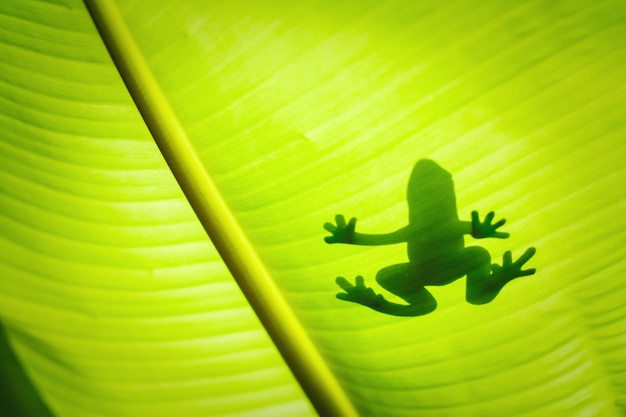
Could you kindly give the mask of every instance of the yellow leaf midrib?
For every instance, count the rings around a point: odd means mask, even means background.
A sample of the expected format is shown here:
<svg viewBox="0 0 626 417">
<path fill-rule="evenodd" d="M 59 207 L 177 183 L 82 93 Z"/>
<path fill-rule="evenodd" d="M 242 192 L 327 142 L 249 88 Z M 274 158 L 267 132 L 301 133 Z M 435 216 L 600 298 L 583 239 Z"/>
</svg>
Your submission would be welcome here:
<svg viewBox="0 0 626 417">
<path fill-rule="evenodd" d="M 116 5 L 111 0 L 84 0 L 87 8 L 130 94 L 168 165 L 194 211 L 255 312 L 318 413 L 325 416 L 357 416 L 353 406 L 301 325 L 275 285 L 267 270 L 227 206 L 191 144 L 150 69 Z"/>
</svg>

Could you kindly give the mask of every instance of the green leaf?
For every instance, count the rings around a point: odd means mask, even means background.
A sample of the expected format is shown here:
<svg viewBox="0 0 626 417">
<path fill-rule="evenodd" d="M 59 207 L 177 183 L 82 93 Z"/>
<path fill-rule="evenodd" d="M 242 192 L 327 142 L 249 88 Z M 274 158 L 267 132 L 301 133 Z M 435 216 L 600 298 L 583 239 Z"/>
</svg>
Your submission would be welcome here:
<svg viewBox="0 0 626 417">
<path fill-rule="evenodd" d="M 8 329 L 15 352 L 44 399 L 56 416 L 184 415 L 189 416 L 228 415 L 311 415 L 310 406 L 209 241 L 169 171 L 124 86 L 83 4 L 75 3 L 67 6 L 42 3 L 2 2 L 1 132 L 0 168 L 0 315 Z"/>
<path fill-rule="evenodd" d="M 42 401 L 15 355 L 10 346 L 8 340 L 4 327 L 0 323 L 0 415 L 4 417 L 19 416 L 40 416 L 51 417 L 50 412 Z"/>
<path fill-rule="evenodd" d="M 0 3 L 0 314 L 14 351 L 44 402 L 56 416 L 195 415 L 312 415 L 307 397 L 321 414 L 380 416 L 626 416 L 626 277 L 624 160 L 626 156 L 626 8 L 621 1 L 508 3 L 499 1 L 270 2 L 88 2 L 91 14 L 78 2 L 27 3 L 14 0 Z M 538 250 L 526 265 L 538 272 L 507 284 L 491 303 L 476 306 L 465 302 L 465 278 L 445 286 L 427 287 L 437 301 L 436 311 L 413 318 L 389 316 L 336 298 L 338 275 L 352 282 L 357 275 L 392 302 L 400 300 L 375 283 L 377 271 L 408 262 L 404 245 L 373 247 L 325 244 L 323 225 L 339 213 L 358 218 L 358 232 L 387 233 L 408 225 L 407 184 L 415 163 L 430 158 L 453 176 L 459 218 L 469 222 L 473 210 L 505 217 L 509 239 L 464 242 L 485 248 L 498 265 L 507 249 L 517 258 L 529 246 Z"/>
</svg>

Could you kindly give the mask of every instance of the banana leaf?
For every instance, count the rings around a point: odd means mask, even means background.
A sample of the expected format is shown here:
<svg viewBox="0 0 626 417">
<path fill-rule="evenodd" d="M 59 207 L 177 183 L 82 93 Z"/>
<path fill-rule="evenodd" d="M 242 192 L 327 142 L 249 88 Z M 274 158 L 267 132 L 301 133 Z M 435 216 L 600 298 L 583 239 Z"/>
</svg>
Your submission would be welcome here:
<svg viewBox="0 0 626 417">
<path fill-rule="evenodd" d="M 626 138 L 626 4 L 613 0 L 593 2 L 413 1 L 157 1 L 70 0 L 31 2 L 8 0 L 0 3 L 0 319 L 7 333 L 0 346 L 1 415 L 16 416 L 353 416 L 626 416 L 626 218 Z"/>
</svg>

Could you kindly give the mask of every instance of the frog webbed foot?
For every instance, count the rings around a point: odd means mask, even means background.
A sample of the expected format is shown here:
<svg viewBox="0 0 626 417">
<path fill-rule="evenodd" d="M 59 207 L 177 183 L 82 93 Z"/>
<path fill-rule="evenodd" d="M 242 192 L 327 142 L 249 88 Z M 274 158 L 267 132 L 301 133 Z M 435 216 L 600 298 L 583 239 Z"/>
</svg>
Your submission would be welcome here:
<svg viewBox="0 0 626 417">
<path fill-rule="evenodd" d="M 512 255 L 511 251 L 504 252 L 502 265 L 493 264 L 491 267 L 492 275 L 501 279 L 510 280 L 520 277 L 532 275 L 536 272 L 535 268 L 523 270 L 522 268 L 527 261 L 535 255 L 536 249 L 532 247 L 526 250 L 514 263 L 512 260 Z"/>
<path fill-rule="evenodd" d="M 346 223 L 345 217 L 339 213 L 335 218 L 336 225 L 328 222 L 323 225 L 324 229 L 331 233 L 331 236 L 327 236 L 324 238 L 325 242 L 330 244 L 337 243 L 354 244 L 356 221 L 358 220 L 353 217 Z"/>
<path fill-rule="evenodd" d="M 342 277 L 338 277 L 335 282 L 345 291 L 336 294 L 337 298 L 345 301 L 354 302 L 372 308 L 379 306 L 385 301 L 384 297 L 380 294 L 376 294 L 372 288 L 365 286 L 364 279 L 362 276 L 357 276 L 355 280 L 355 285 L 352 285 L 349 281 Z"/>
<path fill-rule="evenodd" d="M 502 219 L 493 224 L 491 223 L 495 217 L 495 213 L 492 211 L 486 215 L 484 222 L 481 222 L 477 211 L 472 211 L 471 216 L 471 225 L 472 229 L 471 234 L 474 238 L 480 239 L 487 238 L 494 238 L 505 239 L 509 237 L 509 233 L 498 231 L 498 229 L 506 223 L 506 219 Z"/>
</svg>

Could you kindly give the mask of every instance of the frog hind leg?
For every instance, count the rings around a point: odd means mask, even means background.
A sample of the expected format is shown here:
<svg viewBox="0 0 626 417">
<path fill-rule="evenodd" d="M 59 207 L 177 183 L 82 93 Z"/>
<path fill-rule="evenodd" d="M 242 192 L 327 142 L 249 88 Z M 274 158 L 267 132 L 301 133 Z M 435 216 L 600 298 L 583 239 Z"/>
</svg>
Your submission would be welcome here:
<svg viewBox="0 0 626 417">
<path fill-rule="evenodd" d="M 435 310 L 437 306 L 436 300 L 433 296 L 420 282 L 418 278 L 414 276 L 416 271 L 408 263 L 389 266 L 382 269 L 377 273 L 376 280 L 382 287 L 406 301 L 409 305 L 393 303 L 381 297 L 383 301 L 375 310 L 389 314 L 399 316 L 419 316 L 427 314 Z"/>
<path fill-rule="evenodd" d="M 469 303 L 478 305 L 488 303 L 493 300 L 507 283 L 516 278 L 534 274 L 535 269 L 525 270 L 521 269 L 525 262 L 529 260 L 535 253 L 535 248 L 529 248 L 517 261 L 512 262 L 511 251 L 505 253 L 502 266 L 490 264 L 490 255 L 484 248 L 476 247 L 469 247 L 464 250 L 464 256 L 468 265 L 470 268 L 467 274 L 466 299 Z"/>
<path fill-rule="evenodd" d="M 466 301 L 476 305 L 485 304 L 491 301 L 495 298 L 506 283 L 496 279 L 491 276 L 491 257 L 488 251 L 481 247 L 472 247 L 465 248 L 459 258 L 467 271 L 466 290 Z"/>
</svg>

